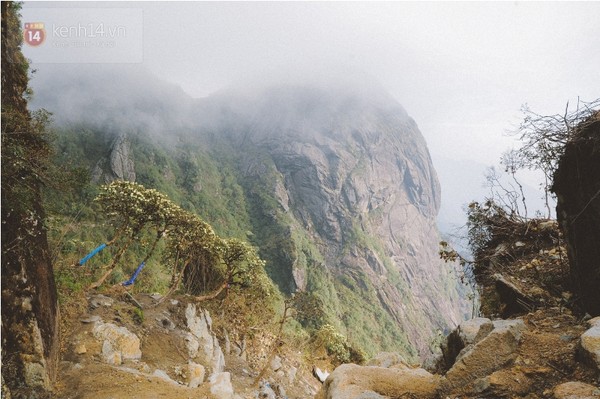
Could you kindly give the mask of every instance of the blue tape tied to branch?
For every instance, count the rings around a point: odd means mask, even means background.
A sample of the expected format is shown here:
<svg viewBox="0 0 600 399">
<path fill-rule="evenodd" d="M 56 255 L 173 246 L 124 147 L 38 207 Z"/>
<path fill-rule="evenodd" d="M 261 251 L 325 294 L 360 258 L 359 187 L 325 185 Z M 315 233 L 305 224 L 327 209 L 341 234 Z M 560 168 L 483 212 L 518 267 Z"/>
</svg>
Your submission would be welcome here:
<svg viewBox="0 0 600 399">
<path fill-rule="evenodd" d="M 99 252 L 104 249 L 107 245 L 106 243 L 103 243 L 92 251 L 87 255 L 79 261 L 79 265 L 82 266 L 90 259 L 94 256 Z"/>
<path fill-rule="evenodd" d="M 139 274 L 144 267 L 145 266 L 145 262 L 142 262 L 138 267 L 129 280 L 126 281 L 121 284 L 124 286 L 128 286 L 134 284 Z"/>
</svg>

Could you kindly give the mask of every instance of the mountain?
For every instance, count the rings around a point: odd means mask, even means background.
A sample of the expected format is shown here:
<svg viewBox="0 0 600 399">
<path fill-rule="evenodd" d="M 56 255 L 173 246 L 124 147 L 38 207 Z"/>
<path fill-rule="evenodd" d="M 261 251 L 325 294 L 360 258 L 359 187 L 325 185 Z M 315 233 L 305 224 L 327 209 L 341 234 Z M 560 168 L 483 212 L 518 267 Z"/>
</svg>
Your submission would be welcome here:
<svg viewBox="0 0 600 399">
<path fill-rule="evenodd" d="M 446 330 L 463 320 L 465 305 L 451 266 L 443 263 L 437 254 L 439 238 L 435 220 L 440 206 L 440 187 L 425 142 L 416 124 L 393 98 L 374 84 L 351 85 L 334 81 L 266 84 L 247 89 L 228 89 L 202 99 L 192 99 L 166 83 L 146 74 L 111 71 L 89 73 L 78 71 L 80 79 L 50 73 L 38 79 L 36 104 L 54 112 L 57 123 L 58 144 L 60 155 L 82 165 L 100 182 L 116 177 L 132 179 L 165 192 L 187 209 L 197 212 L 221 233 L 246 238 L 258 247 L 271 277 L 283 292 L 307 291 L 323 300 L 329 318 L 345 335 L 371 353 L 383 350 L 401 351 L 410 356 L 426 357 L 435 330 Z M 86 100 L 77 101 L 78 93 L 86 93 Z M 96 83 L 100 81 L 111 82 L 105 89 Z"/>
</svg>

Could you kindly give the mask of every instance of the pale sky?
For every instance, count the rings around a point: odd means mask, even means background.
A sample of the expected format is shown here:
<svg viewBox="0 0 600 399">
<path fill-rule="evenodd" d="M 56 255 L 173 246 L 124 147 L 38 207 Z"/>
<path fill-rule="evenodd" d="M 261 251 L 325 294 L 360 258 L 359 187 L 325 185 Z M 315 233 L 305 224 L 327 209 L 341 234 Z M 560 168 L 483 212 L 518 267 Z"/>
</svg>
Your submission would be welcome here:
<svg viewBox="0 0 600 399">
<path fill-rule="evenodd" d="M 34 7 L 91 7 L 89 14 L 109 12 L 111 8 L 131 8 L 140 11 L 144 42 L 139 42 L 143 66 L 161 78 L 181 86 L 184 91 L 195 97 L 205 96 L 232 83 L 249 77 L 266 76 L 282 68 L 310 69 L 314 67 L 329 69 L 348 67 L 371 75 L 400 102 L 417 123 L 426 139 L 435 164 L 441 165 L 441 158 L 469 160 L 482 165 L 493 165 L 512 142 L 504 133 L 519 122 L 521 105 L 526 103 L 541 114 L 561 113 L 567 100 L 594 100 L 600 95 L 600 2 L 397 2 L 391 3 L 297 2 L 131 2 L 87 3 L 26 3 L 23 11 L 24 23 Z M 132 17 L 131 30 L 139 28 L 139 21 Z M 102 7 L 105 11 L 94 11 L 94 7 Z"/>
</svg>

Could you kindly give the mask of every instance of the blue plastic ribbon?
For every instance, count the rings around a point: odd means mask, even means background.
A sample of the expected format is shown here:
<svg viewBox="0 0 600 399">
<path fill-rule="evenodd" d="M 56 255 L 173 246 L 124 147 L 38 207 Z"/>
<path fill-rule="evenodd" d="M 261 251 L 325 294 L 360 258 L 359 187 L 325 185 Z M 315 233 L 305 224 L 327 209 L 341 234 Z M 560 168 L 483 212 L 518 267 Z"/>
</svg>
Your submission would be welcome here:
<svg viewBox="0 0 600 399">
<path fill-rule="evenodd" d="M 90 259 L 94 256 L 99 252 L 104 249 L 107 245 L 106 243 L 103 243 L 92 251 L 87 255 L 79 261 L 79 265 L 82 266 Z"/>
<path fill-rule="evenodd" d="M 138 267 L 129 280 L 126 281 L 121 284 L 124 286 L 128 286 L 134 284 L 139 274 L 144 267 L 145 266 L 145 262 L 142 262 Z"/>
</svg>

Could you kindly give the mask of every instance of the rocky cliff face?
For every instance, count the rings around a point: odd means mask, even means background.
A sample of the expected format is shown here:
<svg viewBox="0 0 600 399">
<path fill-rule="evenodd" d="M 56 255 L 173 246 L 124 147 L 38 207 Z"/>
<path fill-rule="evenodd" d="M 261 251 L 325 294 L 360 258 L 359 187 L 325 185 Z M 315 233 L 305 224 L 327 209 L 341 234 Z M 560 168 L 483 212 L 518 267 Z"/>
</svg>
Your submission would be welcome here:
<svg viewBox="0 0 600 399">
<path fill-rule="evenodd" d="M 566 239 L 572 281 L 575 293 L 580 297 L 583 308 L 592 315 L 600 315 L 600 265 L 598 261 L 600 257 L 600 248 L 597 243 L 600 238 L 600 112 L 596 112 L 588 121 L 583 123 L 575 139 L 566 145 L 565 152 L 561 159 L 554 178 L 553 190 L 557 196 L 557 215 Z"/>
<path fill-rule="evenodd" d="M 19 7 L 11 2 L 1 2 L 2 43 L 1 72 L 2 143 L 1 238 L 2 247 L 1 266 L 2 289 L 1 293 L 2 379 L 2 398 L 45 398 L 51 396 L 50 391 L 58 357 L 58 307 L 51 255 L 48 245 L 45 224 L 45 211 L 41 203 L 41 189 L 43 182 L 40 176 L 46 172 L 44 168 L 49 146 L 27 110 L 26 94 L 28 86 L 27 63 L 20 50 L 21 40 Z"/>
<path fill-rule="evenodd" d="M 461 305 L 456 282 L 437 255 L 439 239 L 435 221 L 440 202 L 440 187 L 424 140 L 415 123 L 398 103 L 381 91 L 363 92 L 337 88 L 306 87 L 273 87 L 264 92 L 251 112 L 248 125 L 238 130 L 228 128 L 239 152 L 253 155 L 242 156 L 242 169 L 248 176 L 270 174 L 280 213 L 273 215 L 274 219 L 287 219 L 291 238 L 301 230 L 318 248 L 318 255 L 303 248 L 299 240 L 293 241 L 288 266 L 280 265 L 288 270 L 293 289 L 322 291 L 314 274 L 320 273 L 329 276 L 333 293 L 328 299 L 335 313 L 342 317 L 348 330 L 365 328 L 352 320 L 349 309 L 360 306 L 354 300 L 373 301 L 385 311 L 385 320 L 371 320 L 375 329 L 397 328 L 402 331 L 410 346 L 424 356 L 428 350 L 428 341 L 433 331 L 456 325 L 462 318 Z"/>
<path fill-rule="evenodd" d="M 96 164 L 92 172 L 91 177 L 92 181 L 96 183 L 109 183 L 115 180 L 135 181 L 136 177 L 133 156 L 130 146 L 130 142 L 125 134 L 119 134 L 112 142 L 109 152 L 106 157 L 101 158 Z"/>
</svg>

